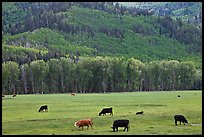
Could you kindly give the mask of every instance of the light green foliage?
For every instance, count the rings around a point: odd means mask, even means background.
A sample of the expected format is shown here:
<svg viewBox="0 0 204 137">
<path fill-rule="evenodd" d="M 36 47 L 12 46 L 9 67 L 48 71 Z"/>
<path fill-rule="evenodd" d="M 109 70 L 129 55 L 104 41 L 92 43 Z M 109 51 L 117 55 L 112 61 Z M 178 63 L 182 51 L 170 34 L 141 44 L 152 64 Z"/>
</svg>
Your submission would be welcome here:
<svg viewBox="0 0 204 137">
<path fill-rule="evenodd" d="M 3 62 L 2 65 L 2 94 L 6 93 L 7 92 L 9 94 L 13 94 L 15 92 L 17 83 L 19 79 L 18 78 L 18 77 L 20 73 L 19 67 L 17 63 L 12 61 L 7 61 L 9 62 Z M 6 90 L 8 91 L 5 91 Z"/>
<path fill-rule="evenodd" d="M 40 50 L 47 50 L 51 51 L 60 49 L 61 51 L 69 53 L 76 53 L 77 49 L 83 56 L 83 54 L 87 54 L 87 55 L 91 54 L 94 50 L 85 46 L 80 46 L 75 44 L 71 44 L 70 42 L 65 40 L 65 38 L 60 32 L 53 30 L 45 28 L 36 29 L 36 30 L 32 32 L 27 32 L 14 35 L 10 36 L 11 35 L 5 35 L 4 37 L 5 41 L 3 42 L 12 45 L 11 42 L 11 41 L 17 45 L 26 47 L 26 43 L 29 43 L 29 47 L 34 48 Z M 25 40 L 22 40 L 23 39 Z"/>
<path fill-rule="evenodd" d="M 53 135 L 51 134 L 60 135 L 202 135 L 202 91 L 172 91 L 170 92 L 141 92 L 109 93 L 79 94 L 75 96 L 71 96 L 70 94 L 44 94 L 22 95 L 17 95 L 15 99 L 11 95 L 7 95 L 2 101 L 2 135 L 12 135 L 16 134 L 21 135 Z M 113 132 L 111 128 L 114 120 L 118 119 L 130 119 L 130 127 L 129 132 L 123 132 L 120 127 L 118 132 Z M 85 119 L 86 118 L 93 118 L 93 129 L 87 129 L 84 126 L 84 130 L 74 127 L 74 122 L 81 119 Z M 173 115 L 180 114 L 184 115 L 189 122 L 189 125 L 181 125 L 175 126 Z M 107 114 L 104 116 L 98 116 L 99 112 L 106 107 L 113 107 L 113 116 Z M 48 104 L 48 112 L 38 112 L 39 107 L 44 104 Z M 134 114 L 139 111 L 144 111 L 144 115 L 136 115 Z M 178 93 L 182 97 L 177 97 Z"/>
<path fill-rule="evenodd" d="M 192 62 L 180 62 L 175 60 L 165 61 L 156 61 L 148 63 L 144 63 L 140 61 L 133 58 L 129 59 L 122 58 L 118 57 L 102 57 L 98 56 L 94 58 L 92 57 L 76 57 L 72 58 L 62 57 L 58 59 L 52 58 L 47 61 L 41 60 L 32 61 L 26 65 L 26 74 L 21 68 L 21 74 L 14 71 L 15 79 L 20 83 L 13 83 L 13 86 L 18 87 L 16 92 L 21 93 L 27 93 L 26 87 L 27 87 L 34 92 L 56 93 L 73 92 L 81 93 L 100 92 L 111 92 L 140 91 L 175 90 L 198 89 L 202 89 L 202 85 L 200 84 L 202 81 L 202 77 L 200 77 L 202 71 L 197 70 Z M 6 82 L 2 82 L 3 86 L 6 90 L 10 90 L 10 83 Z M 8 77 L 7 68 L 4 68 L 3 77 Z M 22 65 L 15 64 L 19 67 L 22 67 Z M 25 81 L 29 81 L 26 85 Z M 10 94 L 10 92 L 6 92 L 6 94 Z"/>
<path fill-rule="evenodd" d="M 42 91 L 46 91 L 45 87 L 44 83 L 45 85 L 45 80 L 48 78 L 46 77 L 49 71 L 49 65 L 45 62 L 42 60 L 36 60 L 38 61 L 34 61 L 30 63 L 30 69 L 32 74 L 31 77 L 33 77 L 34 86 L 31 88 L 34 88 L 33 92 L 34 91 L 36 93 L 41 93 Z"/>
</svg>

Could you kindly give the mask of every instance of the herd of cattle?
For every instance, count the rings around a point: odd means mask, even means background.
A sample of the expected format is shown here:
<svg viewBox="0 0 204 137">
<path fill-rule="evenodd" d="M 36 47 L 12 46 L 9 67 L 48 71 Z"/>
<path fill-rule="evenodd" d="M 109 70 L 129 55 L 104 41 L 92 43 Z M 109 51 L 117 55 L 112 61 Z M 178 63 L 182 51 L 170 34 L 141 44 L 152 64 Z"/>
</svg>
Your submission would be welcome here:
<svg viewBox="0 0 204 137">
<path fill-rule="evenodd" d="M 119 120 L 115 120 L 113 123 L 113 127 L 111 127 L 115 133 L 115 130 L 118 131 L 118 127 L 124 127 L 124 128 L 123 132 L 124 131 L 127 129 L 128 132 L 129 124 L 129 120 L 125 119 L 121 119 Z M 74 123 L 74 126 L 80 128 L 81 126 L 82 130 L 84 126 L 87 126 L 87 130 L 88 129 L 90 125 L 92 129 L 93 127 L 93 123 L 92 119 L 83 119 L 81 120 L 80 120 Z M 110 113 L 110 115 L 113 115 L 113 111 L 112 107 L 110 108 L 103 108 L 99 114 L 99 116 L 103 115 L 101 114 L 106 115 L 106 113 Z M 48 107 L 47 105 L 43 105 L 39 108 L 39 112 L 43 111 L 45 112 L 47 111 L 48 113 Z"/>
<path fill-rule="evenodd" d="M 118 120 L 113 121 L 113 126 L 111 127 L 115 133 L 115 131 L 118 131 L 118 127 L 124 127 L 123 131 L 125 131 L 127 128 L 127 133 L 129 128 L 129 122 L 130 124 L 129 120 L 125 119 L 120 119 Z M 80 120 L 74 123 L 74 126 L 80 128 L 81 126 L 82 130 L 84 126 L 87 126 L 87 130 L 88 129 L 90 125 L 92 129 L 93 127 L 93 123 L 92 119 L 84 119 Z M 175 124 L 177 127 L 177 122 L 179 121 L 181 126 L 181 121 L 185 126 L 185 123 L 188 124 L 188 122 L 184 116 L 182 115 L 176 115 L 174 116 Z M 113 111 L 112 107 L 110 108 L 103 108 L 99 114 L 99 116 L 104 115 L 106 115 L 106 113 L 111 113 L 109 114 L 113 116 Z M 48 105 L 43 105 L 39 108 L 39 112 L 48 112 Z M 139 112 L 136 112 L 136 115 L 145 113 L 142 111 Z M 77 95 L 75 93 L 71 93 L 72 97 L 73 96 Z M 16 97 L 16 94 L 11 95 L 14 97 Z M 3 95 L 1 96 L 5 98 L 5 96 Z M 180 95 L 177 96 L 180 97 Z"/>
<path fill-rule="evenodd" d="M 111 127 L 115 133 L 115 131 L 118 131 L 118 127 L 124 127 L 123 132 L 124 130 L 125 132 L 126 128 L 128 133 L 129 125 L 129 120 L 125 119 L 118 119 L 120 120 L 116 120 L 113 122 L 113 126 Z M 93 122 L 91 118 L 87 119 L 83 119 L 78 121 L 74 123 L 74 126 L 79 128 L 81 127 L 83 131 L 83 127 L 86 126 L 87 126 L 87 130 L 88 129 L 90 125 L 93 130 Z M 175 115 L 174 117 L 176 127 L 177 125 L 177 121 L 179 121 L 181 126 L 181 123 L 182 121 L 185 126 L 185 123 L 188 124 L 188 122 L 184 116 L 182 115 Z M 110 115 L 113 115 L 113 111 L 112 107 L 110 108 L 103 108 L 99 114 L 99 116 L 104 115 L 106 115 L 106 113 L 110 113 Z M 48 106 L 46 105 L 44 105 L 40 107 L 39 112 L 43 111 L 48 112 Z M 143 111 L 139 111 L 141 112 L 136 112 L 136 115 L 141 114 L 143 114 Z"/>
</svg>

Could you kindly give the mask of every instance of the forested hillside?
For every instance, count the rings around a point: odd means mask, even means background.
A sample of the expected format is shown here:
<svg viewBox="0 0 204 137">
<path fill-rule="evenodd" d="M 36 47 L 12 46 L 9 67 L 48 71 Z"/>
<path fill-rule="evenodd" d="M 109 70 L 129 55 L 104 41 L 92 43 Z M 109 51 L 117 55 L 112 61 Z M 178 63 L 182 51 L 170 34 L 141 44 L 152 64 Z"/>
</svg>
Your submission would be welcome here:
<svg viewBox="0 0 204 137">
<path fill-rule="evenodd" d="M 157 90 L 202 89 L 202 60 L 201 56 L 202 52 L 202 33 L 201 29 L 184 22 L 180 19 L 175 19 L 169 16 L 155 16 L 151 11 L 134 8 L 128 8 L 112 2 L 29 2 L 2 2 L 2 77 L 3 93 L 11 94 L 12 92 L 25 93 L 39 93 L 42 91 L 46 93 L 65 92 L 103 92 Z"/>
<path fill-rule="evenodd" d="M 196 25 L 194 26 L 202 27 L 202 2 L 118 2 L 124 6 L 131 7 L 135 7 L 141 9 L 145 9 L 149 11 L 153 12 L 154 15 L 165 16 L 163 15 L 168 15 L 174 18 L 179 18 L 186 22 L 190 23 Z"/>
</svg>

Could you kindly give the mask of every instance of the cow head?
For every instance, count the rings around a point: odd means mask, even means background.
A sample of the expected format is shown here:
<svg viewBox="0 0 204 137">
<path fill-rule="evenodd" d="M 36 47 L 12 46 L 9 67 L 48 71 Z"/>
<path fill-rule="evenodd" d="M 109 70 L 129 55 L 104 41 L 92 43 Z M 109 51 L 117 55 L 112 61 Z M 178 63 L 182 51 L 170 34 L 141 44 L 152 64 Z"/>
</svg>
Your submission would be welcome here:
<svg viewBox="0 0 204 137">
<path fill-rule="evenodd" d="M 75 121 L 74 126 L 77 127 L 77 122 L 76 123 Z"/>
<path fill-rule="evenodd" d="M 112 131 L 115 132 L 115 128 L 113 127 L 110 128 L 114 130 Z"/>
<path fill-rule="evenodd" d="M 188 125 L 188 121 L 187 120 L 185 121 L 186 125 Z"/>
</svg>

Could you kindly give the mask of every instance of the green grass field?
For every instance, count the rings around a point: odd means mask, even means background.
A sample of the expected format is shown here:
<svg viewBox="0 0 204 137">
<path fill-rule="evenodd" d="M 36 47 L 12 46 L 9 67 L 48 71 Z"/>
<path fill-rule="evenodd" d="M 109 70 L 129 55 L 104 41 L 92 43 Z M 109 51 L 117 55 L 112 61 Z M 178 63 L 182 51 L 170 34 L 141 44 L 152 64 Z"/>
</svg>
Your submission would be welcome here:
<svg viewBox="0 0 204 137">
<path fill-rule="evenodd" d="M 99 94 L 95 93 L 91 94 L 77 94 L 76 96 L 72 96 L 69 94 L 46 94 L 24 95 L 19 95 L 15 98 L 10 95 L 6 95 L 6 97 L 2 99 L 2 134 L 7 135 L 18 134 L 22 135 L 26 134 L 39 135 L 50 135 L 54 134 L 67 135 L 151 135 L 155 134 L 160 135 L 165 135 L 169 134 L 178 135 L 202 134 L 202 91 L 162 91 L 158 92 L 140 92 L 118 93 L 109 93 Z M 118 119 L 130 119 L 130 127 L 129 132 L 122 132 L 123 128 L 119 128 L 119 132 L 113 132 L 111 128 L 114 120 Z M 94 123 L 93 129 L 89 128 L 88 130 L 84 126 L 84 130 L 74 127 L 74 122 L 85 118 L 92 118 Z M 175 126 L 173 116 L 176 114 L 183 114 L 189 122 L 189 125 L 181 125 Z M 113 107 L 113 116 L 108 114 L 104 116 L 97 116 L 103 107 Z M 38 112 L 39 107 L 44 104 L 48 104 L 48 112 Z M 144 115 L 134 115 L 138 111 L 144 111 Z M 178 93 L 181 97 L 177 97 Z"/>
</svg>

